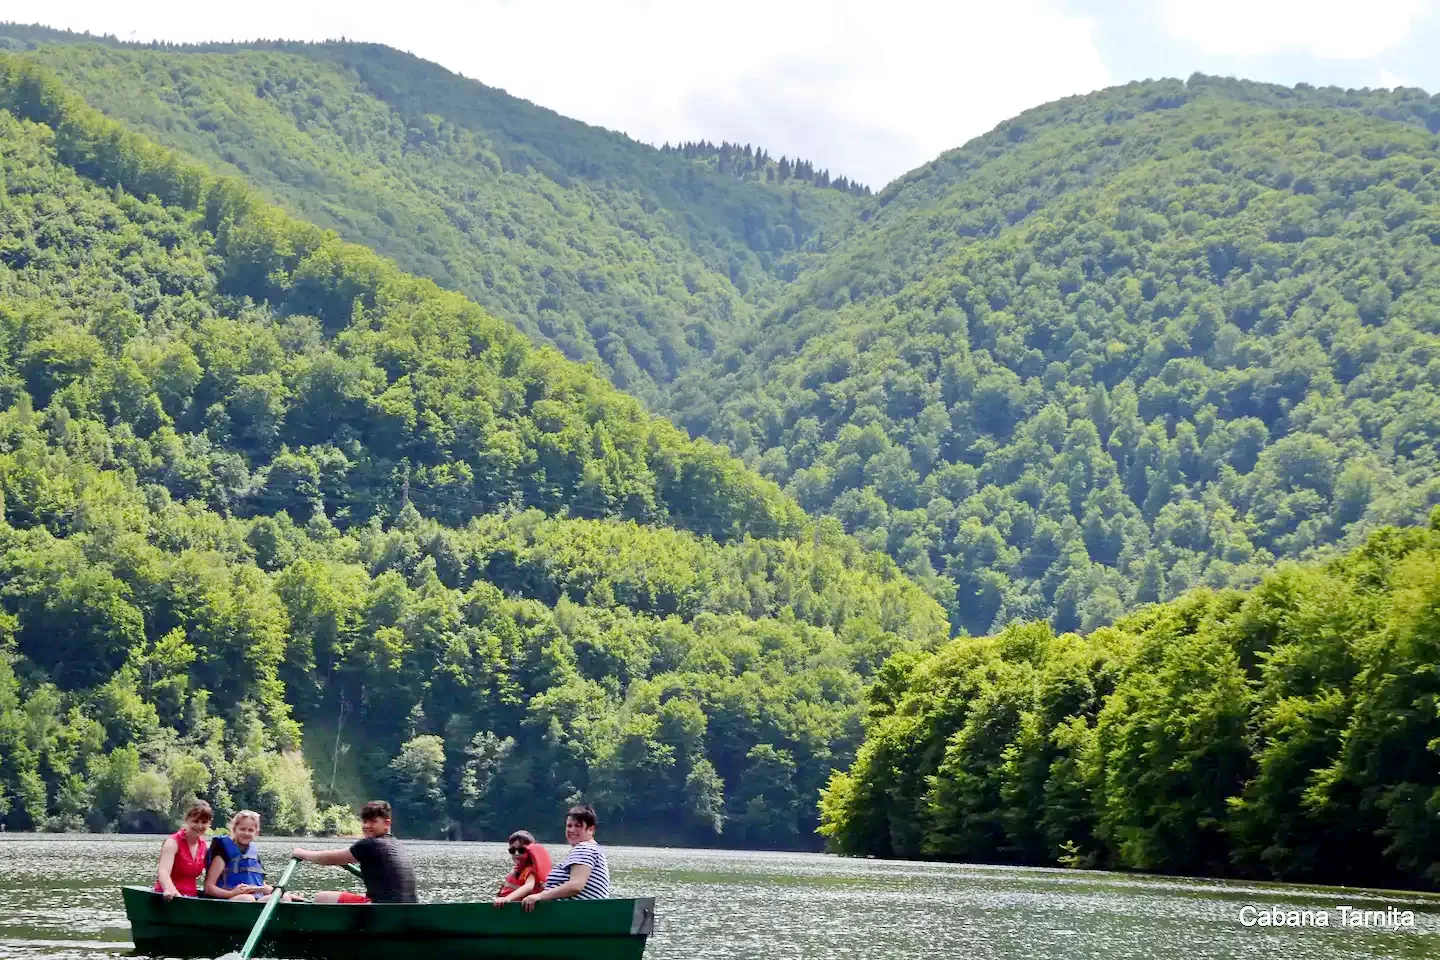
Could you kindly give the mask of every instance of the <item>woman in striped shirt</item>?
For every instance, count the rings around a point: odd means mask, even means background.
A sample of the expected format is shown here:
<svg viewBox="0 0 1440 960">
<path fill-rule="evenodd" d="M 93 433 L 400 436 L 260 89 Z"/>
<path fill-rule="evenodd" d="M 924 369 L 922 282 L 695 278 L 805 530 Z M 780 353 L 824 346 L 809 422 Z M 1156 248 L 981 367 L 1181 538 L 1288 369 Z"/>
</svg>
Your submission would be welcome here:
<svg viewBox="0 0 1440 960">
<path fill-rule="evenodd" d="M 604 852 L 594 840 L 596 825 L 595 811 L 590 804 L 581 804 L 570 809 L 566 821 L 566 838 L 573 846 L 563 861 L 553 866 L 546 880 L 544 889 L 526 896 L 522 902 L 525 910 L 530 912 L 540 900 L 568 899 L 581 900 L 595 900 L 608 898 L 610 891 L 608 864 Z"/>
</svg>

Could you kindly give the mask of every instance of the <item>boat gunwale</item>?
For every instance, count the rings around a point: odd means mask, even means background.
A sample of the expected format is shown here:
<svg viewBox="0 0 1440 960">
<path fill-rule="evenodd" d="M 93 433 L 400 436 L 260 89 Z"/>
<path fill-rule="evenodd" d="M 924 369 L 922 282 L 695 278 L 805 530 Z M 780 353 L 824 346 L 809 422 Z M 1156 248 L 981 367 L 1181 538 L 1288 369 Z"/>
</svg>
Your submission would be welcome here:
<svg viewBox="0 0 1440 960">
<path fill-rule="evenodd" d="M 266 939 L 281 941 L 320 937 L 342 939 L 361 937 L 391 940 L 402 938 L 441 941 L 504 939 L 549 940 L 646 939 L 653 933 L 655 897 L 575 901 L 563 905 L 564 911 L 580 907 L 591 913 L 603 905 L 606 922 L 598 930 L 555 929 L 549 925 L 526 929 L 513 929 L 514 917 L 505 917 L 506 928 L 492 929 L 437 923 L 425 929 L 426 914 L 444 913 L 451 920 L 461 911 L 485 909 L 477 915 L 499 920 L 491 901 L 451 901 L 420 903 L 378 903 L 338 905 L 288 902 L 279 905 Z M 256 903 L 237 904 L 248 909 L 236 915 L 234 924 L 215 925 L 213 916 L 197 915 L 211 913 L 213 906 L 227 902 L 216 898 L 180 898 L 185 905 L 178 909 L 150 887 L 136 884 L 121 886 L 127 920 L 136 941 L 157 941 L 195 931 L 224 936 L 248 930 L 250 917 L 262 904 Z M 315 917 L 336 918 L 382 917 L 393 913 L 415 918 L 414 923 L 390 931 L 373 928 L 370 923 L 348 924 L 332 929 L 296 929 L 293 925 Z M 630 914 L 624 927 L 618 921 L 622 910 Z M 572 922 L 584 922 L 572 915 Z"/>
</svg>

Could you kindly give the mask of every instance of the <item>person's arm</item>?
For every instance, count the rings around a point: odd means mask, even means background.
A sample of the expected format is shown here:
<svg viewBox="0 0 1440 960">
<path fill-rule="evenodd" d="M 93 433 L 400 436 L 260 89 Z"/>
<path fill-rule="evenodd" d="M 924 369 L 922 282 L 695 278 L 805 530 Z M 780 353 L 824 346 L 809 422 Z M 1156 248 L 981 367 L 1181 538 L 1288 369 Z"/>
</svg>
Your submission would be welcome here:
<svg viewBox="0 0 1440 960">
<path fill-rule="evenodd" d="M 332 850 L 308 850 L 296 847 L 292 851 L 291 857 L 320 865 L 341 866 L 358 862 L 349 848 L 344 848 Z"/>
<path fill-rule="evenodd" d="M 523 901 L 525 911 L 533 910 L 535 904 L 543 900 L 563 899 L 574 896 L 583 890 L 591 874 L 591 865 L 583 863 L 575 863 L 570 868 L 570 879 L 558 886 L 541 890 L 525 897 Z"/>
<path fill-rule="evenodd" d="M 178 851 L 178 845 L 173 837 L 168 837 L 163 843 L 158 865 L 158 882 L 165 900 L 170 900 L 179 895 L 171 876 L 173 869 L 175 857 Z"/>
<path fill-rule="evenodd" d="M 206 873 L 204 887 L 204 892 L 207 897 L 222 899 L 227 899 L 237 895 L 237 891 L 223 889 L 218 886 L 218 879 L 224 871 L 227 862 L 222 855 L 217 854 L 212 858 Z"/>
<path fill-rule="evenodd" d="M 520 886 L 508 894 L 503 896 L 498 895 L 493 899 L 494 906 L 498 907 L 510 902 L 522 899 L 535 889 L 537 881 L 533 870 Z"/>
</svg>

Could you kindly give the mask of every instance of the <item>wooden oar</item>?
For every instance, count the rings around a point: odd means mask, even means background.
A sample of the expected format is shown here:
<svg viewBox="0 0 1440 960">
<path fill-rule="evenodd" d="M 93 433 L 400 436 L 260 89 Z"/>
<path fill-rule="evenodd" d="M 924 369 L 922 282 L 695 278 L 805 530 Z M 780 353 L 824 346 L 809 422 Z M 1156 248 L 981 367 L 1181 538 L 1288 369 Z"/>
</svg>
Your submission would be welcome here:
<svg viewBox="0 0 1440 960">
<path fill-rule="evenodd" d="M 258 944 L 264 929 L 282 898 L 294 868 L 300 861 L 292 857 L 266 901 L 259 917 L 239 953 L 227 954 L 219 960 L 250 960 Z"/>
</svg>

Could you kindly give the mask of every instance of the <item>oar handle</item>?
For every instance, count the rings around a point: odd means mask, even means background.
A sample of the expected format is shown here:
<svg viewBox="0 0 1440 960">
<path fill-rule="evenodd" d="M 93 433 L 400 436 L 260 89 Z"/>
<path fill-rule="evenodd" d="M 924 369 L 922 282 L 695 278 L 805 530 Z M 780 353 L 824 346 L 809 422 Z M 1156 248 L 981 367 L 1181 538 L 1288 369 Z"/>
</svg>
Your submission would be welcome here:
<svg viewBox="0 0 1440 960">
<path fill-rule="evenodd" d="M 279 902 L 296 866 L 300 861 L 296 858 L 291 858 L 266 901 L 260 916 L 240 952 L 240 960 L 250 960 L 258 944 L 264 929 Z"/>
<path fill-rule="evenodd" d="M 344 869 L 355 876 L 363 879 L 363 873 L 357 865 L 353 864 L 342 864 Z"/>
</svg>

